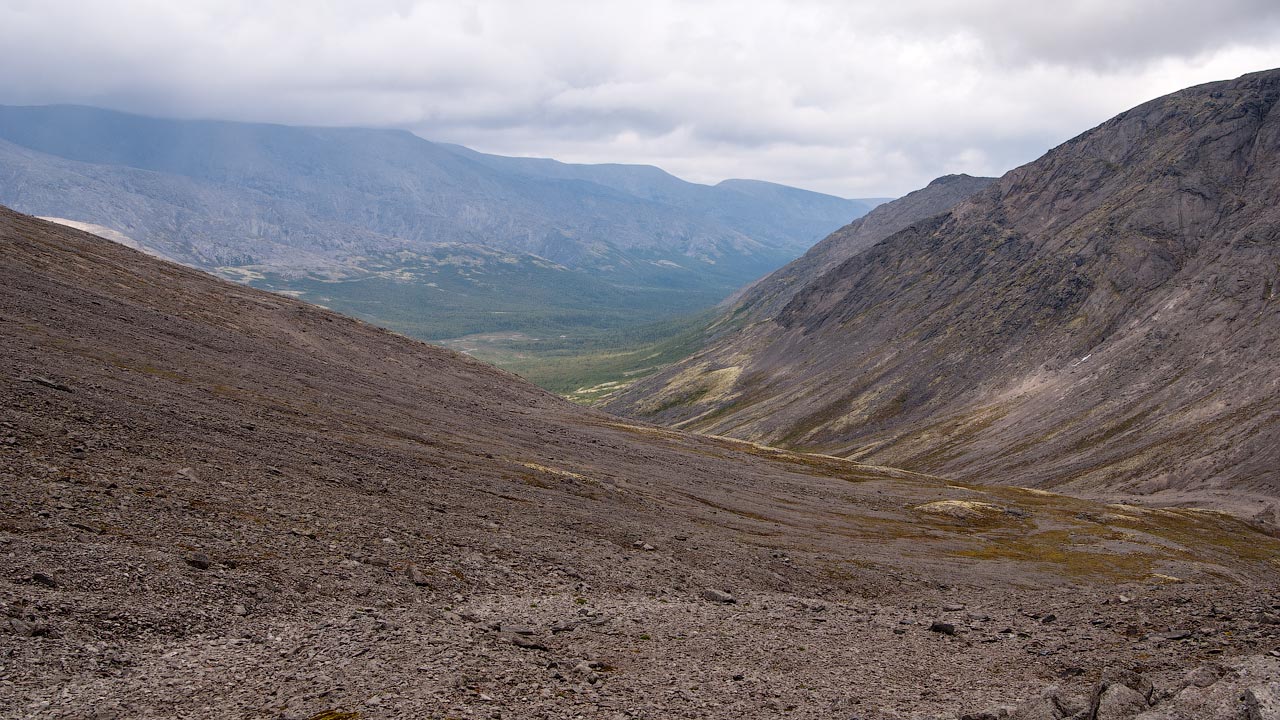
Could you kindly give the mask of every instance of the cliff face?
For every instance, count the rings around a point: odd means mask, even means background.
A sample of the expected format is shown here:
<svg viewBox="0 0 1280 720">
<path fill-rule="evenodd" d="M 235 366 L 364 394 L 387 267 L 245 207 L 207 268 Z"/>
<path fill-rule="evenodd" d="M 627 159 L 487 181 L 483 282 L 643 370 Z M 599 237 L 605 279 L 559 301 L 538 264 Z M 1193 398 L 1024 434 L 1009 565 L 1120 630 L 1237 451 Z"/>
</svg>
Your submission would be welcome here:
<svg viewBox="0 0 1280 720">
<path fill-rule="evenodd" d="M 700 430 L 875 460 L 980 481 L 1071 487 L 1077 491 L 1159 493 L 1169 498 L 1203 499 L 1220 489 L 1280 493 L 1279 359 L 1280 213 L 1280 116 L 1273 110 L 1280 93 L 1280 70 L 1184 90 L 1132 109 L 1008 174 L 950 211 L 908 227 L 806 283 L 773 318 L 665 376 L 661 387 L 631 411 Z"/>
</svg>

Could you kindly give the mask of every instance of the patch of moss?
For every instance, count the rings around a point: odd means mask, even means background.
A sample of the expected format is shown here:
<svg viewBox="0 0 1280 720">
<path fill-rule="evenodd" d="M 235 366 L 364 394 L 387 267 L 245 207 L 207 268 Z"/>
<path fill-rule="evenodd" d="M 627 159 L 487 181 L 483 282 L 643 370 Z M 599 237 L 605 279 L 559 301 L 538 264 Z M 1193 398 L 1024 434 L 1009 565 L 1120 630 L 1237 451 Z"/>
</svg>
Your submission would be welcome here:
<svg viewBox="0 0 1280 720">
<path fill-rule="evenodd" d="M 1121 554 L 1089 551 L 1078 549 L 1082 543 L 1068 530 L 1055 530 L 1017 536 L 985 539 L 979 546 L 954 552 L 954 556 L 983 560 L 1008 560 L 1049 565 L 1059 574 L 1080 579 L 1099 578 L 1118 580 L 1139 580 L 1150 576 L 1155 558 L 1153 555 L 1132 553 Z"/>
</svg>

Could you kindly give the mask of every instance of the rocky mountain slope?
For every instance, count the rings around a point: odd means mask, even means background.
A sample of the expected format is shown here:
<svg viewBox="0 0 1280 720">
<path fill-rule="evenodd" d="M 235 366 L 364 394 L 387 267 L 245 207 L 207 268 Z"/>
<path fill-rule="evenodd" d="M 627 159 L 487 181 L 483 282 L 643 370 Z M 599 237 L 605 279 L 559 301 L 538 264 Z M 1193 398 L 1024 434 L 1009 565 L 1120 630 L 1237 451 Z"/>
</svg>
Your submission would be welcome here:
<svg viewBox="0 0 1280 720">
<path fill-rule="evenodd" d="M 1138 494 L 1170 502 L 1209 502 L 1271 517 L 1280 487 L 1280 377 L 1278 292 L 1280 285 L 1280 163 L 1280 70 L 1183 90 L 1132 109 L 1017 169 L 948 212 L 911 226 L 803 285 L 775 317 L 694 357 L 630 395 L 629 412 L 688 428 L 907 467 L 968 481 L 1023 484 L 1078 492 Z"/>
<path fill-rule="evenodd" d="M 1141 710 L 1220 702 L 1242 713 L 1276 677 L 1266 654 L 1280 642 L 1274 567 L 1280 540 L 1220 513 L 1095 503 L 1040 491 L 948 483 L 929 476 L 661 429 L 577 407 L 474 360 L 300 302 L 212 278 L 67 227 L 0 209 L 0 718 L 289 718 L 337 720 L 419 717 L 950 717 L 1038 698 L 1052 682 L 1057 702 L 1130 700 L 1124 681 L 1144 692 Z"/>
<path fill-rule="evenodd" d="M 585 388 L 593 404 L 624 415 L 648 415 L 670 422 L 681 420 L 716 401 L 715 388 L 723 388 L 721 368 L 709 370 L 703 359 L 736 348 L 765 343 L 773 329 L 772 320 L 806 283 L 912 223 L 937 215 L 990 184 L 995 179 L 955 175 L 940 177 L 922 189 L 883 204 L 818 243 L 802 257 L 744 287 L 720 305 L 682 346 L 679 357 L 667 361 L 673 367 L 662 374 L 663 365 L 651 367 L 638 377 L 621 375 L 598 387 Z"/>
<path fill-rule="evenodd" d="M 830 270 L 878 242 L 920 220 L 942 213 L 994 182 L 994 178 L 973 177 L 966 175 L 950 175 L 935 179 L 926 187 L 898 199 L 889 201 L 823 239 L 799 258 L 739 291 L 728 305 L 728 314 L 736 322 L 756 322 L 773 318 L 806 283 Z"/>
</svg>

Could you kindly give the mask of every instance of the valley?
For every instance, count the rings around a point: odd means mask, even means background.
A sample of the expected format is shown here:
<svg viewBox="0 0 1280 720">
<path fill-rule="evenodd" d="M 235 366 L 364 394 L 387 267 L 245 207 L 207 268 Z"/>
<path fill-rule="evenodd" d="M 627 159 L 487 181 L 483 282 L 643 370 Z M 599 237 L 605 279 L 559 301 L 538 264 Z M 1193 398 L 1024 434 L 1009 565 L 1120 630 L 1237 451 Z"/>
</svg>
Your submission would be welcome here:
<svg viewBox="0 0 1280 720">
<path fill-rule="evenodd" d="M 404 131 L 161 119 L 77 106 L 0 107 L 0 202 L 22 211 L 93 225 L 148 252 L 274 291 L 286 292 L 430 341 L 504 331 L 580 338 L 666 321 L 709 309 L 745 283 L 795 258 L 821 237 L 874 207 L 883 199 L 851 200 L 759 181 L 727 180 L 713 186 L 686 182 L 655 167 L 636 165 L 574 165 L 547 159 L 503 157 L 422 139 Z"/>
<path fill-rule="evenodd" d="M 580 4 L 462 3 L 119 3 L 0 3 L 0 720 L 1280 720 L 1280 68 L 1280 24 L 1280 12 L 1250 2 L 1132 4 L 918 3 Z"/>
<path fill-rule="evenodd" d="M 578 407 L 481 362 L 309 305 L 210 277 L 85 233 L 0 209 L 0 355 L 4 358 L 0 517 L 3 678 L 0 717 L 161 717 L 375 718 L 518 714 L 523 717 L 736 717 L 769 711 L 795 716 L 948 717 L 1006 706 L 1088 708 L 1091 696 L 1110 707 L 1141 689 L 1143 707 L 1226 709 L 1246 693 L 1267 703 L 1266 682 L 1275 677 L 1277 540 L 1263 528 L 1217 512 L 1100 503 L 1032 489 L 965 484 L 911 472 L 674 431 Z"/>
</svg>

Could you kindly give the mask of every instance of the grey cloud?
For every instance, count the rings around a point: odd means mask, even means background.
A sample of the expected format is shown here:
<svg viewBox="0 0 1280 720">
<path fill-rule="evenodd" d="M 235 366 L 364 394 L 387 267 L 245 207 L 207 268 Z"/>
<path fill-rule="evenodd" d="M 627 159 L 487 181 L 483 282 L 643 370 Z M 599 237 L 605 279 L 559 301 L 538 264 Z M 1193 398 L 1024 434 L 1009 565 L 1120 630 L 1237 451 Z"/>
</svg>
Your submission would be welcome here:
<svg viewBox="0 0 1280 720">
<path fill-rule="evenodd" d="M 572 161 L 653 163 L 696 181 L 755 176 L 851 196 L 904 193 L 945 172 L 998 173 L 1134 104 L 1183 86 L 1280 64 L 1280 4 L 1255 0 L 1208 2 L 1138 0 L 1031 3 L 1020 1 L 850 3 L 836 0 L 653 2 L 381 0 L 311 3 L 276 0 L 188 0 L 182 3 L 8 0 L 0 5 L 0 103 L 74 102 L 154 114 L 310 124 L 403 127 L 427 137 L 500 153 L 550 156 Z"/>
</svg>

